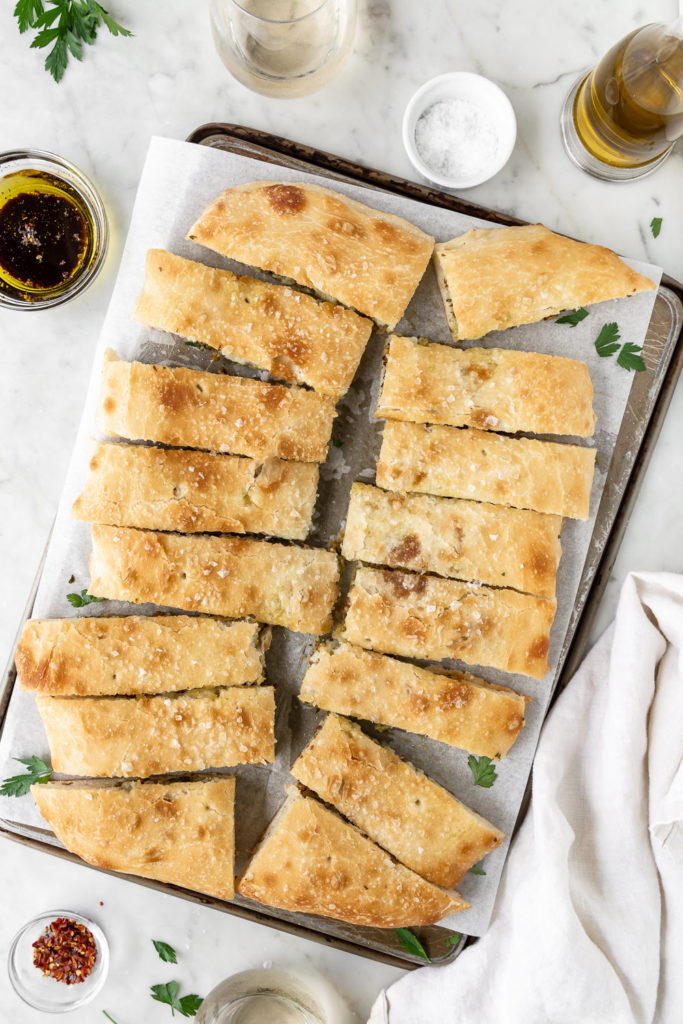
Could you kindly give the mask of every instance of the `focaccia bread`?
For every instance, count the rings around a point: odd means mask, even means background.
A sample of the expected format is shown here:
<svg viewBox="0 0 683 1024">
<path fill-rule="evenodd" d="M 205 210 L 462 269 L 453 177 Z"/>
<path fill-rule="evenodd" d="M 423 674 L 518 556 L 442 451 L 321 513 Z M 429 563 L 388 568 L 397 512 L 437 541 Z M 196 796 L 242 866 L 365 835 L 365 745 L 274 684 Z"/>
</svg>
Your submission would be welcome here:
<svg viewBox="0 0 683 1024">
<path fill-rule="evenodd" d="M 273 536 L 303 540 L 310 530 L 319 474 L 318 465 L 271 458 L 260 461 L 239 456 L 115 443 L 95 443 L 90 461 L 88 477 L 83 491 L 72 507 L 73 518 L 100 524 L 182 532 L 264 533 Z"/>
<path fill-rule="evenodd" d="M 547 597 L 554 597 L 557 568 L 561 554 L 560 540 L 562 517 L 478 502 L 413 493 L 396 493 L 361 483 L 353 483 L 351 491 L 342 550 L 345 559 L 423 572 L 510 588 Z"/>
<path fill-rule="evenodd" d="M 596 452 L 595 448 L 524 438 L 514 438 L 469 428 L 387 421 L 384 428 L 376 478 L 378 485 L 389 490 L 415 491 L 505 505 L 584 520 L 588 519 Z"/>
<path fill-rule="evenodd" d="M 434 239 L 404 219 L 380 212 L 328 189 L 312 184 L 295 184 L 261 181 L 236 186 L 221 193 L 206 209 L 186 237 L 246 265 L 255 266 L 308 287 L 324 298 L 331 298 L 355 309 L 392 329 L 403 314 L 426 268 L 433 250 Z"/>
<path fill-rule="evenodd" d="M 524 726 L 525 710 L 530 698 L 507 688 L 489 684 L 469 673 L 433 671 L 343 642 L 332 641 L 319 646 L 313 654 L 301 685 L 300 700 L 325 710 L 422 735 L 479 756 L 484 755 L 497 760 L 507 754 Z"/>
<path fill-rule="evenodd" d="M 447 889 L 453 888 L 469 869 L 504 840 L 502 832 L 411 765 L 402 760 L 390 749 L 373 741 L 356 724 L 331 713 L 290 769 L 295 778 L 344 815 L 380 846 L 422 877 Z"/>
<path fill-rule="evenodd" d="M 274 819 L 237 883 L 236 889 L 239 894 L 267 905 L 295 912 L 320 915 L 357 925 L 384 928 L 407 927 L 431 924 L 470 906 L 455 892 L 446 892 L 397 862 L 354 827 L 314 799 L 300 795 L 291 786 L 289 797 Z"/>
<path fill-rule="evenodd" d="M 338 305 L 319 300 L 290 288 L 212 268 L 162 250 L 152 249 L 147 252 L 145 284 L 132 315 L 135 319 L 146 325 L 168 331 L 218 350 L 228 359 L 267 370 L 273 376 L 292 383 L 306 383 L 321 393 L 338 400 L 348 389 L 372 330 L 372 321 Z"/>
<path fill-rule="evenodd" d="M 87 617 L 63 619 L 29 620 L 25 623 L 15 656 L 19 689 L 53 695 L 128 695 L 163 693 L 194 688 L 258 684 L 264 679 L 264 649 L 269 641 L 268 630 L 264 638 L 256 624 L 242 621 L 230 622 L 212 618 L 180 615 L 132 616 L 121 617 Z"/>
<path fill-rule="evenodd" d="M 250 538 L 168 534 L 105 526 L 92 526 L 93 551 L 90 562 L 90 593 L 105 598 L 157 605 L 235 618 L 252 617 L 258 621 L 283 626 L 299 632 L 321 634 L 330 630 L 339 574 L 339 561 L 334 553 L 321 549 L 282 544 Z"/>
<path fill-rule="evenodd" d="M 525 432 L 586 437 L 593 435 L 596 419 L 592 408 L 593 388 L 586 364 L 572 359 L 530 352 L 491 348 L 458 349 L 417 339 L 394 335 L 390 337 L 383 382 L 375 416 L 395 420 L 465 426 L 511 433 Z"/>
<path fill-rule="evenodd" d="M 348 607 L 342 635 L 350 642 L 371 649 L 401 656 L 437 660 L 456 658 L 468 663 L 488 666 L 541 679 L 548 670 L 549 635 L 556 609 L 556 601 L 524 594 L 511 590 L 498 590 L 474 584 L 405 572 L 359 568 L 348 595 Z"/>
<path fill-rule="evenodd" d="M 39 694 L 36 701 L 48 739 L 54 771 L 65 774 L 98 777 L 140 777 L 177 772 L 198 771 L 241 764 L 264 764 L 274 762 L 274 723 L 275 703 L 273 686 L 230 687 L 213 690 L 193 690 L 174 695 L 123 697 L 56 697 Z"/>
<path fill-rule="evenodd" d="M 277 457 L 305 462 L 321 462 L 325 460 L 335 412 L 334 400 L 302 388 L 271 384 L 248 378 L 194 370 L 120 361 L 110 350 L 106 355 L 97 417 L 97 428 L 105 435 L 133 440 L 146 440 L 171 445 L 244 455 L 258 459 Z"/>
<path fill-rule="evenodd" d="M 454 338 L 460 340 L 477 339 L 492 331 L 535 322 L 567 310 L 654 289 L 653 282 L 629 268 L 615 253 L 604 247 L 579 242 L 554 233 L 540 224 L 521 226 L 474 229 L 434 248 L 434 263 L 449 326 Z"/>
<path fill-rule="evenodd" d="M 32 787 L 31 792 L 40 812 L 62 844 L 85 861 L 98 867 L 154 879 L 227 900 L 234 897 L 234 777 L 225 776 L 201 781 L 168 783 L 128 783 L 106 786 L 80 782 L 50 782 Z"/>
</svg>

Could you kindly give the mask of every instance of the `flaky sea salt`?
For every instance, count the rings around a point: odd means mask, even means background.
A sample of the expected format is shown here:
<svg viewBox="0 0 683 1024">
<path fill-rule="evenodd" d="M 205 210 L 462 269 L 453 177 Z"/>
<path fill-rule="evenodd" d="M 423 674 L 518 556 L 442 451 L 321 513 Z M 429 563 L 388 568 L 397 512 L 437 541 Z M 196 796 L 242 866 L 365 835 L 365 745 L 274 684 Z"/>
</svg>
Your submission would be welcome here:
<svg viewBox="0 0 683 1024">
<path fill-rule="evenodd" d="M 418 119 L 415 130 L 415 143 L 419 156 L 431 170 L 441 176 L 455 180 L 475 177 L 494 161 L 498 153 L 499 137 L 494 124 L 485 109 L 468 100 L 452 98 L 438 101 L 427 108 Z"/>
</svg>

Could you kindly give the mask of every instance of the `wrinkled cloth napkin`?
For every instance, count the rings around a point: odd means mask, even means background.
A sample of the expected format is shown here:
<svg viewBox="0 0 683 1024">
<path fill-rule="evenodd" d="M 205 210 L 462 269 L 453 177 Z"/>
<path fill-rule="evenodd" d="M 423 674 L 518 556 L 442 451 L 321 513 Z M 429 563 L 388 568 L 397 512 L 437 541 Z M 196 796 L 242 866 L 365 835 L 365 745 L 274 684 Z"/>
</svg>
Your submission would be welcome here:
<svg viewBox="0 0 683 1024">
<path fill-rule="evenodd" d="M 379 995 L 368 1024 L 673 1024 L 683 1022 L 683 575 L 632 573 L 623 586 L 615 622 L 599 640 L 553 708 L 542 731 L 533 771 L 532 801 L 525 820 L 511 847 L 489 931 L 450 966 L 424 968 L 407 976 Z"/>
</svg>

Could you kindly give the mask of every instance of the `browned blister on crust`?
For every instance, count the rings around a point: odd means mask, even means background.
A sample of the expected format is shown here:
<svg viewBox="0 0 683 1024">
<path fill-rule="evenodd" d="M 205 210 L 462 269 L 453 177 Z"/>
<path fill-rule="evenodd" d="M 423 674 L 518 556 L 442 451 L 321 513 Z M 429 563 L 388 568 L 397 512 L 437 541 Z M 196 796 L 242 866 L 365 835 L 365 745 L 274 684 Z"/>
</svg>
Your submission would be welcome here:
<svg viewBox="0 0 683 1024">
<path fill-rule="evenodd" d="M 234 896 L 234 778 L 225 776 L 201 781 L 166 783 L 126 783 L 114 786 L 101 786 L 85 783 L 50 782 L 32 787 L 31 791 L 40 812 L 63 845 L 85 861 L 97 867 L 154 879 L 227 900 Z"/>
<path fill-rule="evenodd" d="M 556 609 L 556 601 L 502 589 L 498 590 L 474 584 L 393 570 L 363 568 L 358 569 L 349 593 L 347 613 L 343 628 L 344 639 L 363 647 L 401 656 L 437 660 L 449 658 L 540 678 L 548 671 L 549 636 Z"/>
<path fill-rule="evenodd" d="M 434 239 L 404 219 L 384 213 L 318 185 L 260 181 L 236 186 L 221 193 L 204 211 L 186 237 L 224 255 L 308 287 L 324 298 L 332 298 L 393 329 L 403 314 L 427 266 L 433 249 Z"/>
<path fill-rule="evenodd" d="M 654 283 L 631 269 L 612 251 L 604 247 L 579 242 L 551 232 L 541 224 L 520 226 L 474 229 L 434 248 L 434 263 L 448 321 L 454 340 L 478 339 L 490 332 L 539 321 L 567 310 L 654 289 Z"/>
<path fill-rule="evenodd" d="M 366 736 L 356 723 L 331 713 L 291 768 L 294 777 L 341 813 L 399 861 L 429 881 L 446 888 L 453 888 L 471 867 L 503 842 L 503 833 L 389 749 Z"/>
<path fill-rule="evenodd" d="M 397 493 L 360 483 L 353 483 L 348 510 L 342 552 L 347 560 L 364 562 L 506 587 L 554 598 L 557 570 L 561 554 L 560 540 L 562 517 L 485 503 L 414 493 Z"/>
<path fill-rule="evenodd" d="M 339 576 L 339 559 L 332 552 L 314 548 L 282 544 L 251 538 L 169 534 L 105 526 L 93 526 L 92 531 L 93 550 L 90 561 L 91 593 L 104 598 L 156 605 L 234 618 L 252 617 L 258 621 L 287 627 L 295 631 L 322 634 L 330 630 Z"/>
<path fill-rule="evenodd" d="M 587 366 L 583 362 L 558 356 L 496 348 L 458 348 L 395 335 L 390 337 L 382 387 L 376 413 L 377 417 L 414 422 L 476 427 L 485 430 L 580 436 L 593 435 L 596 419 L 592 409 L 593 389 Z"/>
<path fill-rule="evenodd" d="M 505 687 L 494 686 L 469 673 L 433 671 L 344 642 L 331 642 L 318 647 L 312 657 L 301 687 L 300 700 L 332 712 L 406 730 L 496 760 L 507 754 L 524 726 L 525 710 L 530 698 Z"/>
<path fill-rule="evenodd" d="M 228 359 L 267 370 L 273 376 L 289 382 L 309 385 L 319 392 L 338 400 L 349 387 L 372 330 L 372 321 L 338 305 L 321 301 L 292 289 L 206 266 L 162 250 L 153 249 L 147 252 L 145 283 L 133 313 L 135 319 L 149 326 L 168 331 L 218 350 Z"/>
<path fill-rule="evenodd" d="M 513 438 L 476 429 L 389 421 L 384 426 L 382 445 L 377 465 L 377 484 L 387 490 L 420 492 L 492 503 L 584 520 L 588 519 L 596 452 L 595 448 L 524 438 Z"/>
<path fill-rule="evenodd" d="M 302 541 L 310 530 L 319 474 L 318 465 L 271 458 L 260 461 L 239 456 L 115 443 L 95 443 L 84 489 L 72 507 L 72 517 L 93 523 L 188 533 L 205 532 L 260 533 Z"/>
<path fill-rule="evenodd" d="M 407 927 L 431 924 L 469 906 L 457 893 L 444 891 L 397 862 L 353 826 L 312 798 L 293 792 L 279 812 L 238 880 L 236 888 L 239 894 L 267 905 L 295 912 L 334 918 L 356 925 L 384 928 Z"/>
<path fill-rule="evenodd" d="M 249 378 L 135 362 L 127 364 L 108 351 L 105 361 L 97 417 L 97 428 L 107 436 L 236 454 L 259 459 L 275 457 L 306 462 L 321 462 L 325 460 L 335 412 L 334 400 L 303 388 L 266 383 Z"/>
<path fill-rule="evenodd" d="M 38 695 L 36 701 L 48 739 L 54 771 L 66 774 L 97 777 L 138 777 L 232 766 L 239 764 L 263 764 L 274 762 L 274 688 L 267 686 L 253 687 L 230 687 L 207 691 L 193 690 L 166 696 L 108 697 L 57 697 Z"/>
<path fill-rule="evenodd" d="M 19 689 L 51 695 L 128 695 L 161 693 L 204 687 L 259 684 L 264 678 L 264 651 L 268 637 L 262 638 L 258 624 L 244 621 L 231 622 L 207 617 L 177 615 L 133 616 L 120 617 L 84 617 L 64 619 L 32 619 L 25 622 L 15 656 Z"/>
</svg>

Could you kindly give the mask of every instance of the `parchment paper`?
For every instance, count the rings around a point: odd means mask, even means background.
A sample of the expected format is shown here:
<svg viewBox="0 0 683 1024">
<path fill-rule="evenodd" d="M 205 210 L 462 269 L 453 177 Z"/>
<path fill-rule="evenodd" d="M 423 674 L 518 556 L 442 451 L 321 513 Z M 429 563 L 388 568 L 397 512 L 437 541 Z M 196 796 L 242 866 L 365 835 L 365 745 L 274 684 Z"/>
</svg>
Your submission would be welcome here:
<svg viewBox="0 0 683 1024">
<path fill-rule="evenodd" d="M 118 277 L 99 341 L 83 416 L 66 480 L 33 613 L 35 618 L 149 612 L 156 608 L 111 602 L 91 605 L 79 613 L 68 604 L 65 594 L 88 587 L 89 527 L 70 520 L 69 511 L 85 480 L 103 353 L 108 346 L 123 358 L 265 377 L 186 344 L 174 336 L 140 327 L 129 316 L 143 282 L 146 249 L 158 246 L 214 266 L 245 269 L 185 239 L 185 234 L 207 204 L 225 187 L 255 180 L 309 181 L 330 184 L 324 178 L 195 145 L 155 137 L 151 143 L 140 184 Z M 590 307 L 590 315 L 575 328 L 545 322 L 488 336 L 482 344 L 562 355 L 587 362 L 595 390 L 594 408 L 598 418 L 595 438 L 576 441 L 597 447 L 597 463 L 589 522 L 565 521 L 561 538 L 563 553 L 558 578 L 558 610 L 551 634 L 550 663 L 555 666 L 573 606 L 605 478 L 633 378 L 613 358 L 599 358 L 592 343 L 604 323 L 617 320 L 623 340 L 643 344 L 655 297 L 655 291 Z M 485 668 L 471 669 L 488 681 L 508 686 L 532 696 L 524 729 L 510 754 L 497 766 L 498 780 L 490 790 L 474 786 L 465 751 L 394 729 L 372 732 L 510 835 L 515 822 L 554 678 L 553 670 L 541 682 Z M 273 768 L 237 768 L 237 865 L 239 869 L 283 797 L 284 786 L 292 781 L 288 768 L 323 715 L 301 705 L 296 696 L 314 639 L 275 628 L 267 662 L 267 681 L 277 684 L 277 759 Z M 373 418 L 386 336 L 375 331 L 350 391 L 340 403 L 333 435 L 342 445 L 332 445 L 322 472 L 312 542 L 323 547 L 339 541 L 353 479 L 373 480 L 383 423 Z M 442 241 L 489 223 L 352 184 L 334 183 L 334 189 L 379 209 L 405 217 Z M 36 754 L 49 760 L 47 743 L 33 698 L 14 689 L 0 746 L 0 778 L 22 770 L 13 757 Z M 473 907 L 446 922 L 466 934 L 481 935 L 487 928 L 509 839 L 484 860 L 482 876 L 468 874 L 458 888 Z M 431 266 L 396 332 L 451 342 Z M 21 799 L 0 798 L 0 816 L 24 826 L 46 826 L 29 797 Z M 629 259 L 628 264 L 659 284 L 661 269 Z"/>
</svg>

